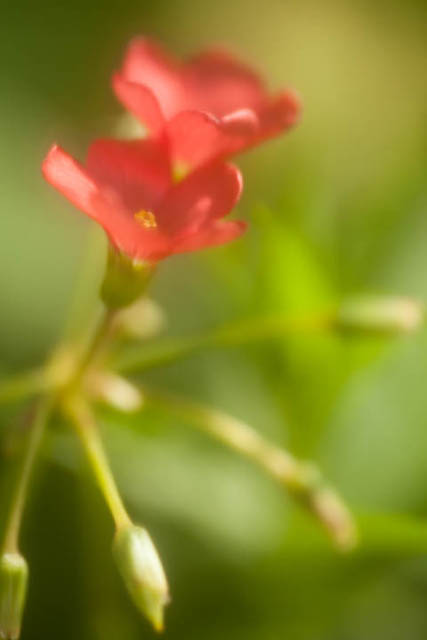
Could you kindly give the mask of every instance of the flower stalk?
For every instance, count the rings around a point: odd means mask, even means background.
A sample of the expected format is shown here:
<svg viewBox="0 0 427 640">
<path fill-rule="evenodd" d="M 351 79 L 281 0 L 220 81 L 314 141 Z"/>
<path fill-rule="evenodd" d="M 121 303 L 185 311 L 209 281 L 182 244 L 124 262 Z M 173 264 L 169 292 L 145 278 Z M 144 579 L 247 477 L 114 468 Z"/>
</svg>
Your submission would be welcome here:
<svg viewBox="0 0 427 640">
<path fill-rule="evenodd" d="M 253 461 L 286 488 L 291 495 L 321 523 L 337 547 L 344 551 L 351 550 L 357 543 L 356 527 L 350 512 L 339 496 L 323 479 L 319 470 L 313 464 L 299 461 L 284 449 L 271 443 L 245 423 L 220 411 L 206 407 L 168 393 L 151 390 L 144 387 L 143 392 L 145 402 L 167 410 L 203 432 L 207 433 L 235 451 Z"/>
<path fill-rule="evenodd" d="M 131 524 L 130 518 L 123 503 L 107 458 L 95 418 L 87 401 L 80 395 L 67 397 L 63 404 L 64 410 L 75 430 L 84 450 L 98 485 L 111 512 L 116 528 L 120 529 Z"/>
</svg>

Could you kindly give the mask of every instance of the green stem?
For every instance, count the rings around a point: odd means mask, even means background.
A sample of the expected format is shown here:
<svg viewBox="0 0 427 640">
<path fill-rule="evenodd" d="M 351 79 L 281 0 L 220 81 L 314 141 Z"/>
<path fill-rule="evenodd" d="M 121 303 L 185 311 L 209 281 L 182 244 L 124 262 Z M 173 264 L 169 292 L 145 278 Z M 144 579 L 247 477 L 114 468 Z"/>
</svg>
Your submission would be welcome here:
<svg viewBox="0 0 427 640">
<path fill-rule="evenodd" d="M 4 380 L 0 381 L 0 404 L 6 404 L 22 400 L 35 395 L 48 389 L 48 382 L 46 378 L 44 370 L 40 369 L 35 369 L 17 375 Z"/>
<path fill-rule="evenodd" d="M 83 397 L 79 396 L 74 396 L 67 399 L 64 403 L 64 409 L 74 427 L 83 447 L 99 487 L 108 505 L 117 529 L 129 525 L 131 521 L 122 501 L 109 464 L 94 416 L 90 407 Z"/>
<path fill-rule="evenodd" d="M 78 368 L 75 380 L 75 384 L 79 382 L 88 369 L 99 356 L 107 345 L 111 336 L 114 322 L 117 311 L 105 307 L 103 312 L 87 350 Z"/>
<path fill-rule="evenodd" d="M 19 533 L 28 490 L 29 482 L 34 463 L 53 404 L 52 398 L 45 398 L 40 400 L 36 406 L 35 410 L 27 447 L 22 464 L 17 485 L 16 487 L 7 521 L 3 547 L 3 552 L 8 552 L 13 553 L 18 552 Z"/>
<path fill-rule="evenodd" d="M 318 519 L 338 546 L 343 549 L 350 549 L 356 544 L 356 530 L 351 514 L 336 492 L 324 481 L 318 469 L 312 464 L 299 461 L 288 452 L 265 439 L 247 424 L 222 412 L 192 402 L 168 393 L 143 388 L 144 401 L 150 403 L 161 409 L 165 409 L 195 427 L 207 433 L 224 444 L 253 461 L 283 485 L 294 498 Z"/>
<path fill-rule="evenodd" d="M 140 348 L 134 347 L 130 350 L 119 355 L 113 365 L 121 372 L 139 372 L 151 368 L 171 363 L 179 359 L 193 354 L 204 348 L 208 348 L 237 345 L 295 334 L 308 333 L 327 330 L 333 327 L 335 316 L 333 312 L 296 317 L 278 316 L 252 319 L 228 324 L 219 329 L 189 338 L 176 338 L 166 339 L 153 344 L 147 344 Z"/>
</svg>

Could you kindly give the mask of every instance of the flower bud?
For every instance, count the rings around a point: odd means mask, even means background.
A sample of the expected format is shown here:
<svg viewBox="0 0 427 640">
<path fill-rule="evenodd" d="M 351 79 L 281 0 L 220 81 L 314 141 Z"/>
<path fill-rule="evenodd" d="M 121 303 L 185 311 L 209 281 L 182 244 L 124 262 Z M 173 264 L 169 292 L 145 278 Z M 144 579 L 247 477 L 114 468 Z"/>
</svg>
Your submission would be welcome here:
<svg viewBox="0 0 427 640">
<path fill-rule="evenodd" d="M 108 256 L 106 272 L 101 289 L 101 297 L 105 305 L 111 309 L 118 309 L 129 306 L 143 294 L 150 280 L 154 270 L 153 264 L 147 262 L 134 260 L 132 258 L 110 246 Z"/>
<path fill-rule="evenodd" d="M 90 377 L 89 382 L 90 388 L 93 394 L 108 405 L 125 413 L 131 413 L 140 410 L 143 404 L 143 398 L 142 394 L 137 387 L 136 387 L 126 379 L 111 372 L 106 371 L 96 372 L 96 373 Z"/>
<path fill-rule="evenodd" d="M 164 329 L 166 322 L 165 316 L 160 306 L 151 299 L 144 297 L 128 307 L 124 309 L 117 315 L 116 322 L 116 327 L 124 337 L 140 340 L 151 338 L 159 333 Z"/>
<path fill-rule="evenodd" d="M 0 637 L 9 640 L 15 640 L 19 637 L 22 617 L 26 595 L 28 576 L 28 569 L 26 561 L 23 556 L 16 552 L 12 553 L 5 552 L 0 559 Z"/>
<path fill-rule="evenodd" d="M 337 313 L 336 322 L 337 326 L 344 330 L 369 332 L 382 334 L 399 333 L 411 333 L 420 327 L 423 321 L 423 309 L 417 301 L 408 298 L 398 297 L 363 297 L 344 301 Z"/>
<path fill-rule="evenodd" d="M 169 599 L 167 580 L 158 554 L 148 533 L 144 528 L 130 525 L 117 531 L 113 545 L 113 552 L 119 571 L 132 598 L 137 607 L 150 621 L 158 632 L 163 630 L 163 610 Z"/>
</svg>

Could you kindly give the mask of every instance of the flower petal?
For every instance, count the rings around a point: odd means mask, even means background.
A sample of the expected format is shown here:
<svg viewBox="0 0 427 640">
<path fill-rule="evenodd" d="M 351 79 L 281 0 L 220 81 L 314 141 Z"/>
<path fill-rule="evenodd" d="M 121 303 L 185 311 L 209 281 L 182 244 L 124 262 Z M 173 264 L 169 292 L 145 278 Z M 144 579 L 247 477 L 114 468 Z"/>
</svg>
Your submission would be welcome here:
<svg viewBox="0 0 427 640">
<path fill-rule="evenodd" d="M 258 113 L 260 121 L 259 133 L 256 137 L 256 142 L 273 136 L 292 127 L 299 121 L 302 110 L 302 104 L 301 99 L 297 92 L 292 89 L 288 89 L 270 100 Z"/>
<path fill-rule="evenodd" d="M 126 53 L 121 74 L 123 78 L 131 82 L 143 85 L 150 89 L 158 101 L 165 117 L 170 117 L 182 108 L 183 89 L 181 84 L 179 64 L 170 56 L 155 42 L 145 38 L 139 37 L 131 41 Z"/>
<path fill-rule="evenodd" d="M 88 172 L 100 183 L 114 188 L 130 211 L 136 212 L 142 209 L 153 210 L 171 185 L 171 174 L 167 146 L 159 140 L 146 139 L 140 140 L 124 141 L 109 139 L 102 139 L 94 142 L 89 149 L 87 161 Z"/>
<path fill-rule="evenodd" d="M 239 199 L 242 188 L 242 178 L 238 169 L 233 165 L 221 163 L 216 163 L 204 167 L 192 173 L 186 178 L 170 189 L 166 197 L 157 211 L 158 220 L 164 231 L 170 235 L 175 235 L 198 229 L 208 221 L 225 216 L 235 205 Z"/>
<path fill-rule="evenodd" d="M 49 183 L 59 191 L 78 208 L 91 217 L 98 221 L 98 213 L 97 209 L 94 205 L 94 200 L 99 194 L 100 189 L 96 182 L 93 180 L 85 169 L 59 146 L 55 144 L 50 149 L 42 164 L 42 171 L 45 178 Z"/>
<path fill-rule="evenodd" d="M 230 139 L 226 132 L 222 130 L 220 121 L 207 113 L 196 111 L 183 111 L 167 123 L 165 131 L 171 147 L 172 156 L 176 165 L 182 166 L 188 171 L 208 162 L 226 155 L 230 147 Z"/>
<path fill-rule="evenodd" d="M 234 111 L 244 108 L 259 108 L 265 94 L 265 90 L 261 79 L 250 67 L 238 60 L 226 51 L 217 49 L 206 51 L 195 57 L 186 64 L 183 71 L 184 81 L 187 87 L 193 94 L 197 100 L 195 107 L 214 113 L 218 118 L 224 116 Z"/>
<path fill-rule="evenodd" d="M 126 80 L 124 77 L 117 73 L 113 75 L 112 84 L 113 89 L 117 97 L 124 107 L 134 114 L 138 119 L 146 128 L 150 135 L 157 135 L 161 130 L 164 124 L 164 118 L 159 104 L 157 99 L 153 93 L 147 86 Z"/>
<path fill-rule="evenodd" d="M 199 250 L 205 248 L 224 244 L 234 240 L 244 233 L 247 228 L 247 223 L 243 221 L 224 221 L 216 221 L 194 233 L 188 234 L 179 241 L 174 243 L 174 253 L 181 253 Z"/>
<path fill-rule="evenodd" d="M 111 187 L 100 185 L 94 177 L 83 167 L 61 148 L 55 144 L 50 150 L 43 163 L 42 170 L 47 181 L 58 190 L 79 209 L 98 222 L 105 230 L 113 245 L 131 257 L 140 259 L 155 260 L 171 253 L 170 240 L 155 229 L 151 230 L 140 227 L 133 218 L 133 212 L 126 209 L 118 194 Z"/>
</svg>

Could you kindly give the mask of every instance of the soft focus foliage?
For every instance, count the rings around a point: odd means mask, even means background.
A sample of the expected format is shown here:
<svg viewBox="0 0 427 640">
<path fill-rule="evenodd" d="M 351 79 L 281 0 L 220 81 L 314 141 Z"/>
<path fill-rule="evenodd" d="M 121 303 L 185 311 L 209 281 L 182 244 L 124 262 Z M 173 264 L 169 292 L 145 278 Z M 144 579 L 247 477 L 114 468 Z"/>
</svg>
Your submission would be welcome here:
<svg viewBox="0 0 427 640">
<path fill-rule="evenodd" d="M 75 157 L 82 157 L 92 134 L 110 135 L 122 113 L 108 87 L 111 70 L 118 67 L 128 38 L 143 31 L 157 37 L 178 53 L 186 54 L 213 41 L 223 42 L 262 68 L 276 89 L 284 84 L 298 87 L 306 105 L 301 125 L 289 135 L 265 145 L 239 161 L 247 186 L 237 214 L 251 221 L 250 232 L 235 245 L 192 256 L 176 256 L 161 266 L 151 296 L 164 307 L 169 335 L 186 334 L 233 319 L 273 313 L 322 312 L 347 293 L 387 293 L 427 300 L 426 83 L 425 2 L 270 0 L 264 3 L 192 0 L 156 1 L 74 0 L 68 3 L 7 3 L 0 23 L 2 72 L 1 132 L 0 373 L 7 373 L 38 362 L 54 344 L 63 329 L 80 269 L 89 273 L 79 291 L 84 303 L 73 307 L 80 327 L 86 323 L 101 276 L 105 247 L 103 237 L 43 182 L 38 167 L 52 139 L 60 139 Z M 315 459 L 359 515 L 362 535 L 361 549 L 349 558 L 337 557 L 310 520 L 302 516 L 270 480 L 247 462 L 152 409 L 140 417 L 118 417 L 104 411 L 105 436 L 118 481 L 134 515 L 154 536 L 168 574 L 174 604 L 166 614 L 168 639 L 400 640 L 424 638 L 427 632 L 427 424 L 427 333 L 394 340 L 330 334 L 299 337 L 232 349 L 216 349 L 144 375 L 143 380 L 193 396 L 234 414 L 301 456 Z M 22 546 L 32 568 L 23 640 L 142 638 L 153 633 L 128 602 L 110 556 L 112 529 L 104 505 L 85 473 L 80 451 L 70 434 L 58 423 L 44 450 L 46 463 L 35 481 Z M 1 413 L 0 507 L 5 504 L 15 455 L 20 450 L 25 421 L 11 435 L 13 408 Z"/>
</svg>

